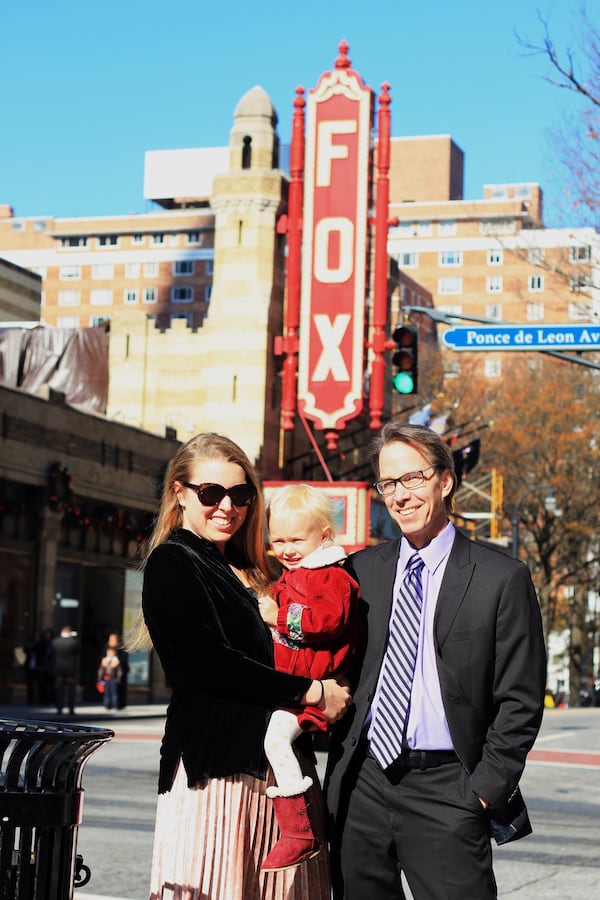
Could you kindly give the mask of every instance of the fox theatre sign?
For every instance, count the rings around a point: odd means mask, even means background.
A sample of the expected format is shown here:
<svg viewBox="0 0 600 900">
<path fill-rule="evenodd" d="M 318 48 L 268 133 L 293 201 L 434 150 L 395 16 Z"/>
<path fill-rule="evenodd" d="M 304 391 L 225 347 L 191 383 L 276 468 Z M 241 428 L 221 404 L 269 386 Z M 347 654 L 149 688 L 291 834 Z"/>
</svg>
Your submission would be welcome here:
<svg viewBox="0 0 600 900">
<path fill-rule="evenodd" d="M 378 165 L 385 184 L 377 183 L 381 212 L 381 229 L 368 217 L 372 214 L 372 133 L 374 113 L 374 94 L 351 67 L 344 41 L 333 70 L 323 74 L 306 100 L 306 132 L 304 136 L 303 99 L 296 98 L 292 135 L 288 224 L 288 300 L 286 312 L 286 335 L 279 346 L 287 355 L 283 369 L 282 427 L 293 428 L 295 367 L 294 350 L 298 350 L 297 406 L 300 415 L 312 421 L 316 429 L 327 431 L 328 446 L 332 449 L 337 445 L 337 432 L 363 411 L 367 348 L 372 346 L 383 367 L 387 283 L 386 266 L 389 148 L 389 95 L 385 84 L 383 103 L 380 97 L 380 149 L 382 121 L 387 141 L 384 152 L 378 151 Z M 375 224 L 375 254 L 374 315 L 369 324 L 376 339 L 366 344 L 366 306 L 371 228 Z M 377 286 L 377 240 L 384 260 L 383 297 Z M 376 390 L 382 393 L 383 370 L 376 375 Z M 382 398 L 376 397 L 374 403 L 382 405 Z M 376 411 L 374 428 L 379 425 Z"/>
</svg>

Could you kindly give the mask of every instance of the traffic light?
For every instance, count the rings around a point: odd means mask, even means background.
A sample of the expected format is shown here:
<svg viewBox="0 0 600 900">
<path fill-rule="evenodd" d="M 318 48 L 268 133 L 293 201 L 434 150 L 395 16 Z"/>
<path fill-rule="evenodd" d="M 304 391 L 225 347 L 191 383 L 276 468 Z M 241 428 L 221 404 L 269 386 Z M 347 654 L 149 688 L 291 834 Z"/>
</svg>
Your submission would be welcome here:
<svg viewBox="0 0 600 900">
<path fill-rule="evenodd" d="M 404 325 L 396 328 L 393 333 L 393 340 L 396 346 L 392 358 L 392 363 L 396 370 L 393 376 L 393 386 L 398 393 L 406 395 L 416 393 L 418 389 L 418 330 L 416 326 Z"/>
</svg>

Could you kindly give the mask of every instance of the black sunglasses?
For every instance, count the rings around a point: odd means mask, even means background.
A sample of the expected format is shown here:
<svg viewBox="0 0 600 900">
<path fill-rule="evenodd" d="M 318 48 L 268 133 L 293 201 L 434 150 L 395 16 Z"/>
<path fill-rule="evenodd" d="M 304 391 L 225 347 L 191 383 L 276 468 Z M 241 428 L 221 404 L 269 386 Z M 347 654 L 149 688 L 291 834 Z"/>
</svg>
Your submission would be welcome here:
<svg viewBox="0 0 600 900">
<path fill-rule="evenodd" d="M 199 485 L 187 482 L 183 482 L 184 486 L 193 490 L 197 495 L 200 502 L 203 506 L 218 506 L 226 495 L 230 497 L 232 504 L 237 507 L 242 507 L 249 506 L 254 498 L 256 493 L 254 486 L 249 483 L 238 484 L 228 489 L 217 483 L 204 483 Z"/>
</svg>

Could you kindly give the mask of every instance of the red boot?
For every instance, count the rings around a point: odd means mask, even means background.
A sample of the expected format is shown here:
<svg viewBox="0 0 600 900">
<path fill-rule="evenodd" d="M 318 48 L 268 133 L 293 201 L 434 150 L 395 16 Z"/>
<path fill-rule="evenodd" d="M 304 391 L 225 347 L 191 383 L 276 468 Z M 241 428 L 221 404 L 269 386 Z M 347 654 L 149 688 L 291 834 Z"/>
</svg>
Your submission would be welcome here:
<svg viewBox="0 0 600 900">
<path fill-rule="evenodd" d="M 260 867 L 264 871 L 277 871 L 292 868 L 320 853 L 320 845 L 314 834 L 308 815 L 306 799 L 305 794 L 298 794 L 290 797 L 278 796 L 273 799 L 277 821 L 278 821 L 281 836 Z"/>
</svg>

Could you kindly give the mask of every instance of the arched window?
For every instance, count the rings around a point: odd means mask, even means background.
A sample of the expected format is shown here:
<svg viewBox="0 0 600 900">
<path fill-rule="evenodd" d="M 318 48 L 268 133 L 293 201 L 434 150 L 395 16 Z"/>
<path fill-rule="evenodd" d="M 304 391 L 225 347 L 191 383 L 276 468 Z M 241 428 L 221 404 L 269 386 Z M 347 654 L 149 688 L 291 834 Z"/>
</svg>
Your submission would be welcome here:
<svg viewBox="0 0 600 900">
<path fill-rule="evenodd" d="M 251 136 L 246 135 L 243 139 L 242 158 L 242 169 L 250 169 L 251 165 L 252 147 L 251 148 L 252 140 Z"/>
</svg>

